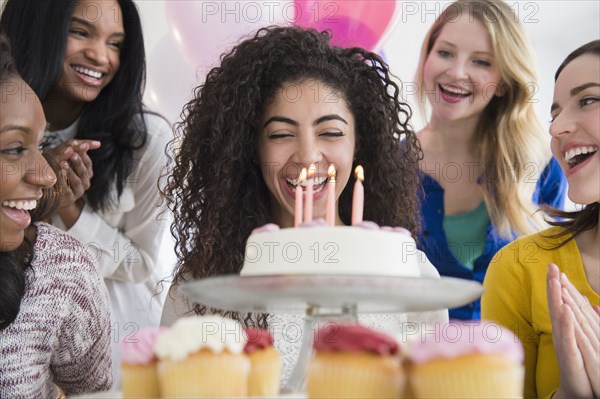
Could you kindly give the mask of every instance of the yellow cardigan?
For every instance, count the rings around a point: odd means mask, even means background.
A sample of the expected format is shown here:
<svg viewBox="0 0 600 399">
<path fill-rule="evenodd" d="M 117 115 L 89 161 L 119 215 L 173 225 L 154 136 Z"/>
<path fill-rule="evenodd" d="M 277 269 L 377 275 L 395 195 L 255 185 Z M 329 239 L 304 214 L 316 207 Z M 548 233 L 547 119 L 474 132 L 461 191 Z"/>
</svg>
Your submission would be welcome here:
<svg viewBox="0 0 600 399">
<path fill-rule="evenodd" d="M 574 239 L 559 248 L 554 247 L 572 236 L 568 234 L 559 239 L 548 238 L 563 230 L 555 227 L 539 233 L 516 240 L 499 251 L 491 262 L 484 281 L 485 291 L 482 298 L 482 319 L 493 320 L 515 332 L 523 344 L 525 351 L 525 398 L 545 398 L 551 396 L 559 386 L 559 370 L 552 340 L 552 330 L 547 301 L 546 286 L 547 267 L 549 263 L 555 263 L 581 293 L 589 299 L 592 304 L 600 306 L 600 296 L 592 290 L 586 278 L 581 255 Z"/>
</svg>

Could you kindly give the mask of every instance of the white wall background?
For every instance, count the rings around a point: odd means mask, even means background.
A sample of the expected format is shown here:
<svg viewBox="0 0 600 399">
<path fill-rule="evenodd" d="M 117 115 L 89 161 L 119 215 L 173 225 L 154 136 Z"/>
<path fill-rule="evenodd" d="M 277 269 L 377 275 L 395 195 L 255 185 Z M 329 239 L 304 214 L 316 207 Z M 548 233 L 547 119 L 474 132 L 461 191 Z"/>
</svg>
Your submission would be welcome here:
<svg viewBox="0 0 600 399">
<path fill-rule="evenodd" d="M 146 95 L 146 102 L 171 120 L 176 121 L 184 104 L 191 97 L 191 90 L 201 82 L 209 67 L 218 63 L 218 54 L 229 49 L 242 33 L 249 32 L 270 24 L 290 24 L 294 14 L 293 0 L 136 0 L 143 20 L 148 60 L 148 79 Z M 507 1 L 523 25 L 537 52 L 540 78 L 538 90 L 532 99 L 538 103 L 540 115 L 544 124 L 549 120 L 549 108 L 552 97 L 554 71 L 566 55 L 578 46 L 591 40 L 600 38 L 600 0 L 541 1 Z M 420 46 L 426 32 L 437 16 L 451 2 L 447 1 L 418 1 L 384 0 L 395 4 L 395 13 L 379 47 L 391 66 L 392 71 L 404 82 L 411 82 L 417 64 Z M 313 10 L 320 8 L 322 13 L 332 12 L 332 1 L 307 1 L 313 4 Z M 335 0 L 357 8 L 360 3 L 378 3 L 371 0 Z M 186 58 L 182 53 L 187 44 L 188 49 L 194 47 L 195 56 Z M 176 9 L 183 11 L 185 6 L 188 15 L 185 21 L 182 15 L 173 15 Z M 420 128 L 420 119 L 414 119 L 414 128 Z M 415 99 L 408 95 L 406 99 L 413 105 Z M 187 32 L 192 32 L 194 37 L 182 37 Z"/>
</svg>

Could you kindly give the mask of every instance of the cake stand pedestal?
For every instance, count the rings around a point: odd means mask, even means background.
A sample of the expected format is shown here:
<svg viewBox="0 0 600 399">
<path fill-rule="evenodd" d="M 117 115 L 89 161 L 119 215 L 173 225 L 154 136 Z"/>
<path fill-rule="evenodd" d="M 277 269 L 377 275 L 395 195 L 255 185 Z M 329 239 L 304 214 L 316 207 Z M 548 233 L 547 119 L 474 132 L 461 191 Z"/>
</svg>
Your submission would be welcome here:
<svg viewBox="0 0 600 399">
<path fill-rule="evenodd" d="M 197 280 L 186 283 L 181 288 L 182 293 L 191 299 L 206 306 L 230 311 L 270 313 L 297 313 L 304 314 L 304 331 L 298 361 L 284 390 L 292 392 L 303 391 L 307 364 L 312 354 L 315 323 L 338 321 L 357 322 L 357 313 L 390 313 L 430 311 L 463 306 L 479 298 L 484 288 L 477 282 L 447 277 L 439 279 L 408 277 L 340 275 L 289 275 L 244 277 L 236 275 L 230 275 Z"/>
</svg>

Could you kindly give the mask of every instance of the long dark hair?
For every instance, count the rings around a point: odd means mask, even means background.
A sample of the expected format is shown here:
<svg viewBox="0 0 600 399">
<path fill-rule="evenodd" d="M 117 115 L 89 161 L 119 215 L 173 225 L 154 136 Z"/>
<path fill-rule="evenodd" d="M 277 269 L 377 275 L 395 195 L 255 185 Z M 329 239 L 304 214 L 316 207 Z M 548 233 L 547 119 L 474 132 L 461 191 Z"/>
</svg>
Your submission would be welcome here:
<svg viewBox="0 0 600 399">
<path fill-rule="evenodd" d="M 138 10 L 132 0 L 117 0 L 122 12 L 126 38 L 120 53 L 120 67 L 111 83 L 101 91 L 97 99 L 86 105 L 78 124 L 77 138 L 99 140 L 102 144 L 100 149 L 88 152 L 93 164 L 94 174 L 85 199 L 94 210 L 104 209 L 110 206 L 110 192 L 114 183 L 119 195 L 123 192 L 127 178 L 133 171 L 133 152 L 145 144 L 148 134 L 144 120 L 142 100 L 146 75 L 145 54 L 142 28 Z M 0 26 L 6 33 L 12 44 L 17 67 L 22 77 L 34 90 L 43 103 L 48 94 L 57 84 L 61 74 L 68 33 L 76 0 L 39 0 L 33 1 L 7 0 L 0 21 Z"/>
<path fill-rule="evenodd" d="M 0 247 L 0 331 L 10 325 L 18 315 L 20 304 L 26 288 L 26 271 L 30 266 L 32 256 L 33 244 L 28 238 L 26 233 L 26 238 L 18 248 L 12 251 L 4 251 Z M 43 188 L 43 195 L 36 208 L 31 213 L 32 222 L 45 220 L 55 211 L 59 204 L 63 179 L 58 166 L 50 156 L 44 156 L 53 169 L 59 180 L 52 188 Z M 10 79 L 21 79 L 15 67 L 15 63 L 10 53 L 10 48 L 7 38 L 0 33 L 0 84 Z M 31 225 L 28 229 L 35 229 Z"/>
<path fill-rule="evenodd" d="M 365 166 L 365 218 L 383 225 L 403 226 L 415 233 L 420 229 L 419 218 L 417 164 L 421 152 L 414 133 L 408 124 L 411 113 L 410 107 L 399 99 L 399 88 L 392 78 L 388 66 L 378 55 L 360 48 L 331 47 L 329 34 L 295 27 L 271 27 L 261 29 L 252 37 L 242 42 L 222 58 L 221 65 L 209 72 L 204 84 L 196 88 L 194 98 L 183 109 L 184 120 L 177 128 L 176 136 L 169 147 L 175 154 L 169 165 L 172 169 L 165 192 L 168 204 L 175 216 L 171 231 L 177 241 L 176 249 L 178 260 L 175 277 L 175 285 L 187 279 L 238 273 L 243 265 L 245 242 L 254 228 L 272 221 L 269 193 L 258 165 L 252 161 L 256 157 L 259 125 L 266 104 L 283 84 L 313 79 L 326 84 L 345 99 L 356 120 L 356 157 L 354 163 Z M 350 182 L 342 192 L 339 202 L 341 218 L 346 224 L 350 223 L 352 188 Z M 227 314 L 248 324 L 252 322 L 250 315 Z M 197 305 L 196 312 L 202 314 L 207 309 Z"/>
<path fill-rule="evenodd" d="M 569 212 L 549 207 L 543 207 L 544 211 L 555 219 L 547 222 L 554 226 L 559 226 L 564 228 L 556 235 L 551 238 L 560 238 L 570 234 L 570 237 L 559 245 L 560 247 L 573 239 L 581 232 L 595 228 L 598 224 L 600 212 L 600 204 L 596 202 L 584 206 L 581 210 Z M 582 55 L 589 54 L 595 55 L 600 57 L 600 40 L 594 40 L 578 48 L 569 54 L 558 68 L 555 75 L 555 82 L 564 68 L 571 62 Z"/>
</svg>

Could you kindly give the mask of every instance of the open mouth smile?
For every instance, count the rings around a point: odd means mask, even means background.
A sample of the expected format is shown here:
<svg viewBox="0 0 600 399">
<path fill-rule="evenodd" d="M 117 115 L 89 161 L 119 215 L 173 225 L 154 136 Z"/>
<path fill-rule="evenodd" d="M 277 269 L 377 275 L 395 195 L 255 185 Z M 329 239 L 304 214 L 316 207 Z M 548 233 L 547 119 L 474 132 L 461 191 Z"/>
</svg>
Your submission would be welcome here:
<svg viewBox="0 0 600 399">
<path fill-rule="evenodd" d="M 564 160 L 568 165 L 570 170 L 571 169 L 584 162 L 595 154 L 598 150 L 598 146 L 579 146 L 569 150 L 564 153 Z"/>
<path fill-rule="evenodd" d="M 71 67 L 79 77 L 83 81 L 91 85 L 98 86 L 102 84 L 103 78 L 108 74 L 98 71 L 97 71 L 77 65 L 71 65 Z"/>
<path fill-rule="evenodd" d="M 323 190 L 329 178 L 323 175 L 322 177 L 315 177 L 313 180 L 313 193 L 315 194 Z M 300 186 L 306 188 L 309 183 L 307 180 L 301 182 L 297 179 L 286 178 L 286 182 L 293 193 L 297 186 Z"/>
<path fill-rule="evenodd" d="M 457 102 L 463 99 L 470 97 L 473 93 L 473 92 L 461 87 L 455 86 L 457 85 L 453 85 L 437 84 L 443 98 L 447 101 L 452 102 Z"/>
</svg>

